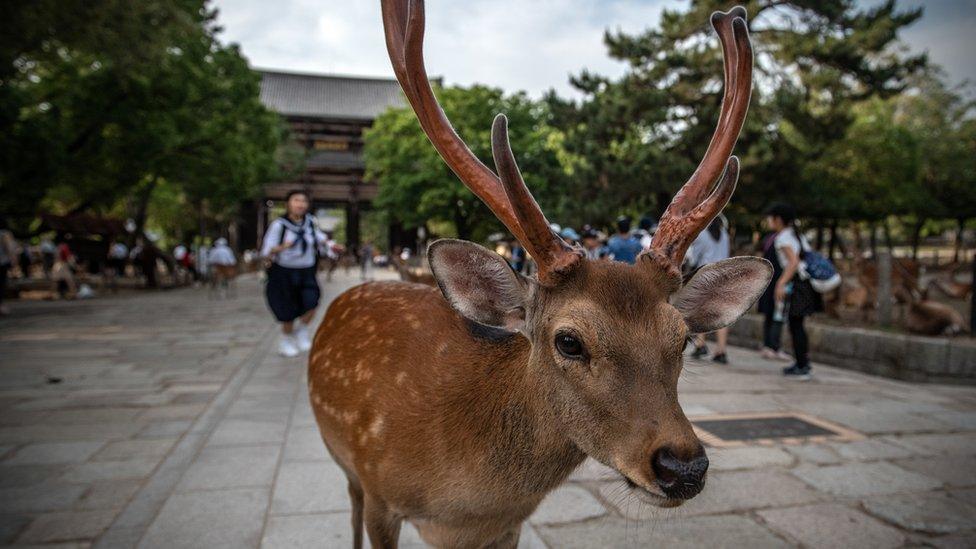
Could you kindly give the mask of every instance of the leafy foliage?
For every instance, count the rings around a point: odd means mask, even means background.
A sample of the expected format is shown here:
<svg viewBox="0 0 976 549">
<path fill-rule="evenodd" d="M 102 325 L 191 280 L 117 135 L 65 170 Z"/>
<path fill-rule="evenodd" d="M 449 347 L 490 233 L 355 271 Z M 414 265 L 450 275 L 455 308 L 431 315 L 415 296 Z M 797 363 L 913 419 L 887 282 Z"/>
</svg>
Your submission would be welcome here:
<svg viewBox="0 0 976 549">
<path fill-rule="evenodd" d="M 364 155 L 367 167 L 367 177 L 380 183 L 380 191 L 376 206 L 386 209 L 392 218 L 409 226 L 424 226 L 428 223 L 451 223 L 457 235 L 463 238 L 481 237 L 503 228 L 487 208 L 467 189 L 440 158 L 423 132 L 413 112 L 409 108 L 389 109 L 377 118 L 365 137 Z M 547 122 L 549 116 L 544 106 L 531 101 L 522 93 L 506 96 L 501 90 L 482 86 L 468 88 L 452 87 L 435 90 L 440 102 L 455 128 L 478 158 L 488 166 L 493 166 L 489 132 L 496 113 L 505 113 L 509 119 L 510 137 L 527 185 L 544 206 L 556 211 L 563 194 L 557 183 L 564 179 L 566 160 L 560 158 L 559 141 L 561 137 Z"/>
<path fill-rule="evenodd" d="M 5 197 L 0 210 L 23 225 L 35 215 L 39 204 L 60 211 L 110 210 L 122 201 L 130 204 L 130 213 L 141 226 L 154 190 L 163 182 L 195 204 L 206 200 L 214 212 L 231 209 L 276 173 L 275 152 L 285 133 L 277 115 L 266 110 L 258 100 L 259 80 L 235 46 L 222 46 L 215 37 L 214 13 L 200 0 L 125 2 L 114 0 L 77 1 L 16 2 L 2 43 L 4 63 L 0 74 L 0 191 Z"/>
</svg>

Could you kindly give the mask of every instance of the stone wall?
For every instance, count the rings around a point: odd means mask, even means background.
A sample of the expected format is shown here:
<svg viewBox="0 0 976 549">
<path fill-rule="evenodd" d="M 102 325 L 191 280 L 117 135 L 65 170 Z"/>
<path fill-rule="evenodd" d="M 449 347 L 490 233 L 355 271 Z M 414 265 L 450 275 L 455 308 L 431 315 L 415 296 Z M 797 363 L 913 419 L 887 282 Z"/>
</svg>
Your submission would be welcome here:
<svg viewBox="0 0 976 549">
<path fill-rule="evenodd" d="M 830 325 L 808 320 L 807 329 L 810 339 L 811 356 L 813 360 L 874 374 L 905 380 L 976 384 L 976 340 L 968 337 L 951 338 L 918 336 L 879 330 Z M 738 345 L 757 348 L 761 344 L 763 319 L 761 315 L 749 314 L 741 318 L 730 330 L 730 341 Z M 783 343 L 787 351 L 790 347 L 788 331 L 784 325 Z"/>
</svg>

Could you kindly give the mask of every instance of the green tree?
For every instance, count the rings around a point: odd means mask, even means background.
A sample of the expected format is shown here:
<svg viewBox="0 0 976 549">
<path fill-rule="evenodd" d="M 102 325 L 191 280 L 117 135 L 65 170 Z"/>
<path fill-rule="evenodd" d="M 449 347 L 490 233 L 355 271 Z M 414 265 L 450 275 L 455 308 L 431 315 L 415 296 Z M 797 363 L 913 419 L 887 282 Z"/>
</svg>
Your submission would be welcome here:
<svg viewBox="0 0 976 549">
<path fill-rule="evenodd" d="M 819 181 L 798 177 L 805 165 L 820 158 L 832 143 L 844 138 L 853 119 L 852 106 L 873 96 L 888 97 L 902 91 L 909 76 L 926 62 L 924 56 L 904 57 L 891 52 L 899 30 L 921 17 L 921 10 L 897 11 L 894 0 L 861 11 L 852 0 L 752 0 L 745 2 L 755 51 L 756 69 L 752 107 L 736 152 L 744 159 L 739 191 L 733 199 L 735 207 L 757 213 L 773 197 L 787 198 L 813 216 L 831 216 L 835 210 L 826 205 Z M 722 91 L 722 56 L 717 38 L 708 22 L 712 11 L 729 8 L 727 3 L 716 0 L 695 0 L 686 11 L 665 10 L 659 26 L 637 35 L 609 31 L 604 37 L 611 57 L 629 65 L 627 73 L 615 80 L 584 73 L 572 80 L 585 97 L 579 104 L 555 101 L 556 125 L 567 134 L 567 149 L 591 161 L 597 182 L 606 177 L 607 204 L 622 208 L 637 201 L 650 202 L 660 211 L 701 158 L 717 121 Z"/>
<path fill-rule="evenodd" d="M 967 220 L 976 217 L 976 146 L 976 101 L 966 99 L 965 89 L 947 87 L 943 73 L 934 68 L 913 79 L 911 87 L 904 93 L 892 99 L 898 120 L 912 132 L 921 150 L 920 184 L 926 191 L 926 195 L 912 204 L 912 242 L 916 254 L 921 231 L 928 219 L 947 218 L 955 220 L 960 237 Z M 957 237 L 956 259 L 958 257 L 961 238 Z"/>
<path fill-rule="evenodd" d="M 251 71 L 235 46 L 225 46 L 216 41 L 215 13 L 201 0 L 125 2 L 106 0 L 69 2 L 16 3 L 13 10 L 15 38 L 3 40 L 4 65 L 0 72 L 0 134 L 0 191 L 4 196 L 2 212 L 23 222 L 32 219 L 39 206 L 62 211 L 109 211 L 125 201 L 141 229 L 155 188 L 163 182 L 184 194 L 201 212 L 206 201 L 214 211 L 226 211 L 275 174 L 275 151 L 284 134 L 280 120 L 259 103 L 259 77 Z"/>
<path fill-rule="evenodd" d="M 406 226 L 426 226 L 427 222 L 449 224 L 460 238 L 482 239 L 491 233 L 503 229 L 488 208 L 467 189 L 441 159 L 423 132 L 412 109 L 395 107 L 380 115 L 365 135 L 366 177 L 379 183 L 379 195 L 375 204 L 386 211 L 392 220 L 401 222 Z M 565 198 L 558 184 L 565 177 L 560 145 L 561 136 L 548 125 L 548 112 L 543 105 L 532 101 L 522 92 L 507 96 L 499 89 L 476 85 L 469 88 L 453 87 L 435 89 L 439 101 L 455 128 L 475 154 L 489 167 L 493 167 L 490 143 L 490 131 L 493 117 L 501 112 L 508 116 L 512 144 L 527 184 L 553 220 L 558 216 L 560 203 Z"/>
</svg>

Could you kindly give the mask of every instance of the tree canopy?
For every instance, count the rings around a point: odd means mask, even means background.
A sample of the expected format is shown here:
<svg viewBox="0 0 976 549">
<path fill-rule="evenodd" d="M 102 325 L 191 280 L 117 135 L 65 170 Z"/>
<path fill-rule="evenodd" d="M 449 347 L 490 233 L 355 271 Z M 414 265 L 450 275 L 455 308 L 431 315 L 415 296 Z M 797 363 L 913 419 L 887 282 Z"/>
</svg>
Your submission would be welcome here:
<svg viewBox="0 0 976 549">
<path fill-rule="evenodd" d="M 250 70 L 236 46 L 223 46 L 216 38 L 215 13 L 201 0 L 122 2 L 116 0 L 15 2 L 2 43 L 4 61 L 0 74 L 0 191 L 4 197 L 0 211 L 24 228 L 41 207 L 57 211 L 111 211 L 122 207 L 141 227 L 155 189 L 162 184 L 191 204 L 206 201 L 213 211 L 231 209 L 276 173 L 275 153 L 285 134 L 280 120 L 259 102 L 259 76 Z"/>
<path fill-rule="evenodd" d="M 450 224 L 461 238 L 483 237 L 502 228 L 489 209 L 466 188 L 441 159 L 424 134 L 412 110 L 406 107 L 388 110 L 376 119 L 371 129 L 366 132 L 364 154 L 367 167 L 366 177 L 378 182 L 381 190 L 376 205 L 385 209 L 393 219 L 409 226 L 424 226 L 430 221 Z M 529 100 L 524 93 L 505 95 L 501 90 L 483 86 L 438 88 L 435 92 L 445 112 L 460 135 L 479 159 L 490 167 L 494 166 L 491 155 L 490 132 L 494 115 L 505 113 L 509 120 L 511 142 L 527 184 L 543 205 L 556 209 L 563 196 L 557 184 L 565 178 L 568 160 L 560 157 L 560 135 L 547 123 L 549 115 L 544 105 Z"/>
</svg>

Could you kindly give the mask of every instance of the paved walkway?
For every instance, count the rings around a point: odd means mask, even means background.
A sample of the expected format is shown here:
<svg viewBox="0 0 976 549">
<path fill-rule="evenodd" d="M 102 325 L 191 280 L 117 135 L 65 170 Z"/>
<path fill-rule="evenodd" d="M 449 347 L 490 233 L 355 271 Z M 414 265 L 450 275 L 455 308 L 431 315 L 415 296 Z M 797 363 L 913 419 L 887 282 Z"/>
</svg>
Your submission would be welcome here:
<svg viewBox="0 0 976 549">
<path fill-rule="evenodd" d="M 66 303 L 16 303 L 15 318 L 0 319 L 0 544 L 76 547 L 350 547 L 349 506 L 342 475 L 323 450 L 305 394 L 304 359 L 282 359 L 270 352 L 275 334 L 254 277 L 240 280 L 237 298 L 213 302 L 205 291 L 188 289 Z M 863 435 L 859 441 L 799 445 L 759 445 L 709 450 L 712 467 L 706 491 L 684 507 L 667 511 L 649 508 L 630 498 L 611 472 L 589 461 L 543 504 L 523 533 L 524 547 L 823 547 L 976 546 L 976 388 L 906 384 L 819 366 L 815 382 L 790 383 L 777 376 L 781 365 L 763 361 L 750 352 L 734 348 L 731 368 L 688 361 L 681 388 L 682 402 L 689 416 L 751 412 L 797 411 L 845 426 Z M 357 281 L 342 277 L 326 287 L 326 300 Z M 401 546 L 421 547 L 414 531 L 405 527 Z"/>
</svg>

